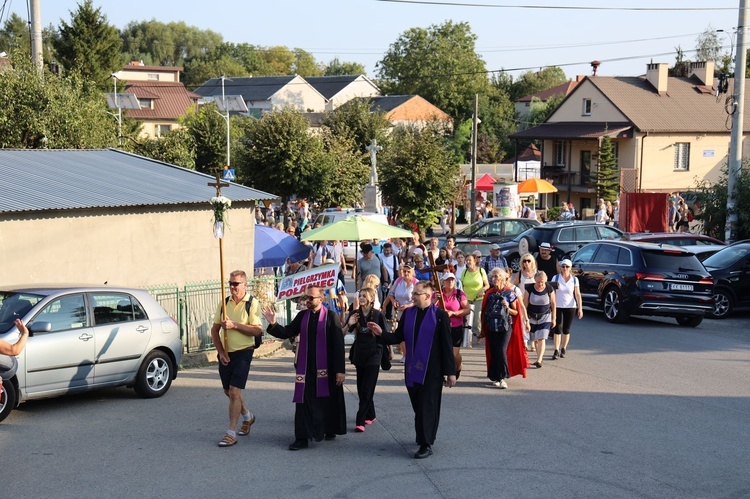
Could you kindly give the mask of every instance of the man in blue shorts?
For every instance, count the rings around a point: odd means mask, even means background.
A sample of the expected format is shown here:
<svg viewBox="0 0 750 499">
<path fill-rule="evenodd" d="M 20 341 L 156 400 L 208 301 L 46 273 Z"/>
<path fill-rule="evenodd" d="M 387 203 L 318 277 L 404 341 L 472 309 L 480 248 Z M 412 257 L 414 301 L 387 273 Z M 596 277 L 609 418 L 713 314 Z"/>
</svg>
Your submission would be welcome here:
<svg viewBox="0 0 750 499">
<path fill-rule="evenodd" d="M 245 388 L 256 342 L 256 337 L 262 334 L 258 300 L 254 300 L 247 292 L 247 277 L 245 271 L 238 270 L 231 272 L 229 282 L 231 295 L 226 302 L 226 318 L 222 317 L 222 303 L 218 306 L 211 331 L 212 339 L 218 353 L 219 365 L 219 372 L 224 392 L 229 398 L 229 428 L 218 444 L 221 447 L 228 447 L 237 444 L 237 435 L 244 436 L 249 434 L 251 425 L 255 422 L 255 417 L 247 408 L 242 397 L 242 390 Z M 242 423 L 238 431 L 237 426 L 241 416 Z M 226 330 L 226 335 L 221 335 L 221 329 Z"/>
</svg>

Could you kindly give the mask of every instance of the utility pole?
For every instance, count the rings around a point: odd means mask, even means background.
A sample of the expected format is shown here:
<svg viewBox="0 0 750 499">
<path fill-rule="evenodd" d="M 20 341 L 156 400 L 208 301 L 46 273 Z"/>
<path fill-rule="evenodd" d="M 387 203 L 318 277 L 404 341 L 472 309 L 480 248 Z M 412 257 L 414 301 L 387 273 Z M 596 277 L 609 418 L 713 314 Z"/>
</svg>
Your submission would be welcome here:
<svg viewBox="0 0 750 499">
<path fill-rule="evenodd" d="M 725 228 L 725 242 L 731 243 L 737 240 L 738 215 L 736 209 L 738 199 L 737 184 L 742 166 L 742 150 L 744 103 L 747 39 L 747 26 L 748 16 L 746 0 L 740 0 L 737 30 L 737 43 L 735 65 L 734 94 L 730 148 L 728 163 L 727 190 L 727 216 Z"/>
<path fill-rule="evenodd" d="M 40 0 L 31 0 L 30 4 L 30 10 L 31 18 L 30 23 L 31 47 L 32 61 L 39 74 L 43 74 L 43 55 L 42 32 Z"/>
<path fill-rule="evenodd" d="M 477 164 L 476 160 L 477 152 L 477 140 L 478 118 L 478 94 L 475 94 L 474 111 L 472 127 L 471 160 L 471 189 L 470 223 L 473 223 L 477 221 L 476 203 L 477 197 L 476 193 L 477 169 Z"/>
</svg>

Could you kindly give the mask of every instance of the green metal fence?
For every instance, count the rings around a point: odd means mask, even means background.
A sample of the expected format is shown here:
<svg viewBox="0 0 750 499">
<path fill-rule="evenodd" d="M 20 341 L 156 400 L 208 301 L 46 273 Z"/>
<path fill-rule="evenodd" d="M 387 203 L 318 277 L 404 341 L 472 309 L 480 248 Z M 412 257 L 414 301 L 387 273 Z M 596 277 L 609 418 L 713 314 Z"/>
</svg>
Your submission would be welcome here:
<svg viewBox="0 0 750 499">
<path fill-rule="evenodd" d="M 220 281 L 189 282 L 181 289 L 174 285 L 158 286 L 147 288 L 150 293 L 179 325 L 184 346 L 188 353 L 210 350 L 214 348 L 210 332 L 217 309 L 221 302 Z M 248 279 L 248 292 L 259 300 L 260 307 L 271 306 L 276 308 L 277 322 L 284 325 L 291 321 L 295 304 L 289 301 L 275 302 L 276 291 L 279 277 L 254 277 Z M 264 330 L 267 324 L 261 314 L 261 320 Z M 272 338 L 264 333 L 264 341 Z M 224 291 L 229 296 L 228 284 Z"/>
</svg>

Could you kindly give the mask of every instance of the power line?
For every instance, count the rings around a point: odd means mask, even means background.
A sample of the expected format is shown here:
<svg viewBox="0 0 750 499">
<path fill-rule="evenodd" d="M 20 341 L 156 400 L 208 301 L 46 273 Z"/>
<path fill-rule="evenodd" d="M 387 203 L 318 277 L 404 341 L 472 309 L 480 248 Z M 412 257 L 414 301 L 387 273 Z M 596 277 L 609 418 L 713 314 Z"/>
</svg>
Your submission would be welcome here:
<svg viewBox="0 0 750 499">
<path fill-rule="evenodd" d="M 667 12 L 682 11 L 733 11 L 738 9 L 735 7 L 609 7 L 587 6 L 562 6 L 528 5 L 488 4 L 422 0 L 373 0 L 379 2 L 431 5 L 490 8 L 521 9 L 552 10 L 583 10 L 606 11 L 663 11 Z"/>
</svg>

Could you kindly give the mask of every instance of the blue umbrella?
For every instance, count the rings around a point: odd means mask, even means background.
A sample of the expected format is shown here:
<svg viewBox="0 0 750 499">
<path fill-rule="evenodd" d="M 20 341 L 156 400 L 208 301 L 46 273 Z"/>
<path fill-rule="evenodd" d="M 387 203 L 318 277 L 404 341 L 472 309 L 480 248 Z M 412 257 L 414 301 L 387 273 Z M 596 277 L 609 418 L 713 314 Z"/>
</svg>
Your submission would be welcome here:
<svg viewBox="0 0 750 499">
<path fill-rule="evenodd" d="M 254 263 L 255 267 L 275 267 L 282 266 L 288 257 L 291 262 L 297 262 L 308 258 L 310 251 L 309 247 L 299 241 L 294 237 L 289 235 L 284 232 L 274 228 L 262 225 L 255 225 L 255 238 Z"/>
</svg>

